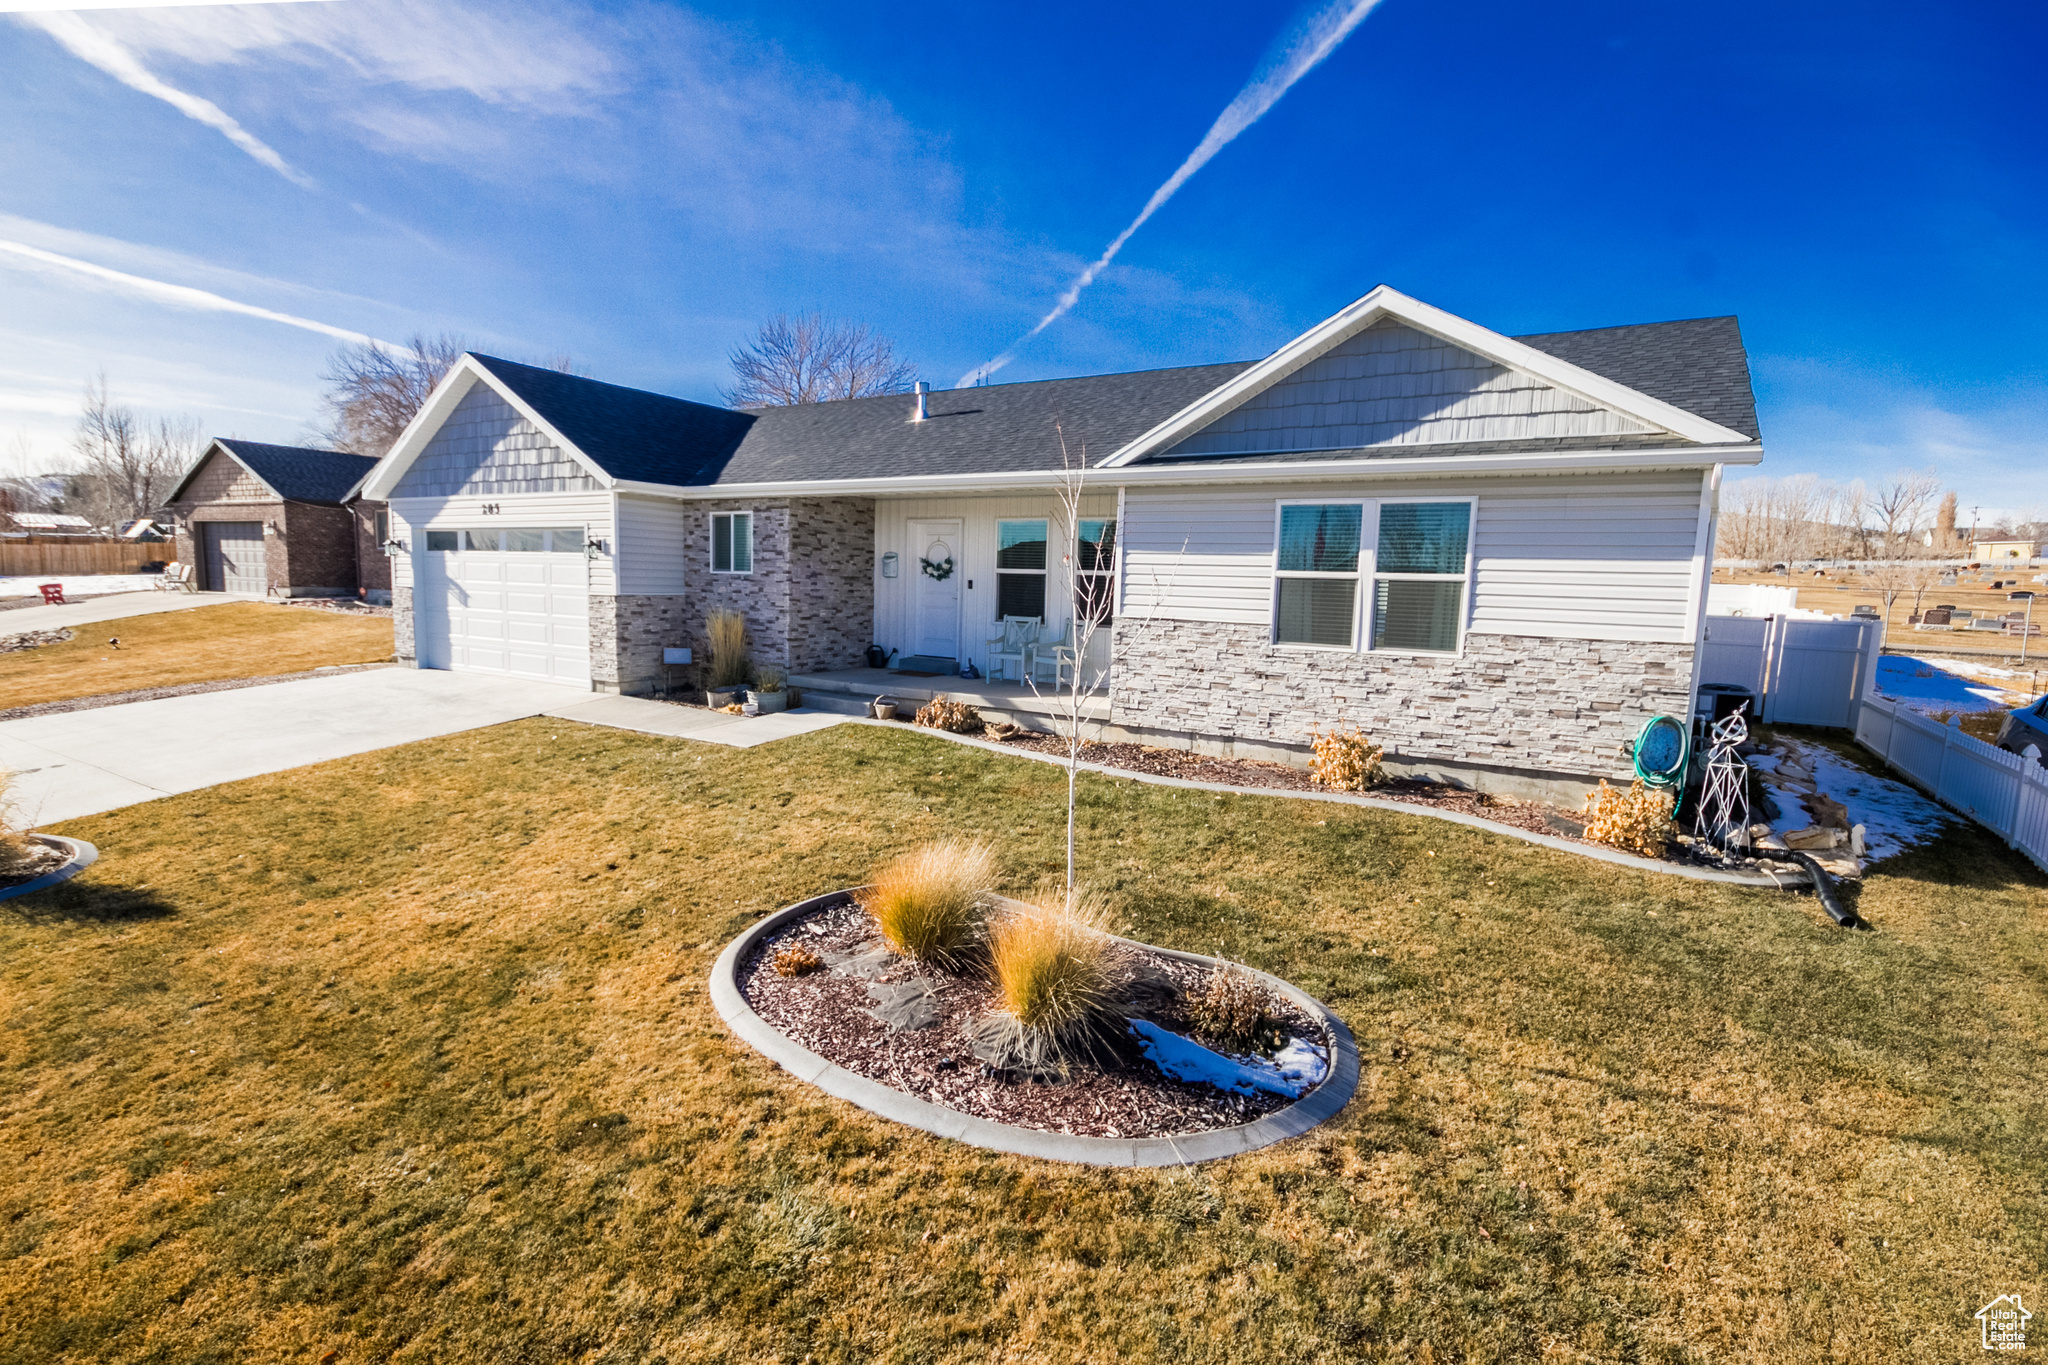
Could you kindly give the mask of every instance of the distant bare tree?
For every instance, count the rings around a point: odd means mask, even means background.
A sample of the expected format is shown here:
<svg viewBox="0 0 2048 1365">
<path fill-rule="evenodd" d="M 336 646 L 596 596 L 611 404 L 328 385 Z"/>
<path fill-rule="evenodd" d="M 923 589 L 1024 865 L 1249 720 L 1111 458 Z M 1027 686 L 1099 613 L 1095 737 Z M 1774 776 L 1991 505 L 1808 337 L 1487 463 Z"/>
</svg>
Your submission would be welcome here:
<svg viewBox="0 0 2048 1365">
<path fill-rule="evenodd" d="M 1939 480 L 1933 473 L 1924 471 L 1902 471 L 1893 475 L 1878 486 L 1871 495 L 1871 514 L 1882 539 L 1875 551 L 1880 558 L 1911 558 L 1908 545 L 1924 520 L 1939 488 Z"/>
<path fill-rule="evenodd" d="M 735 379 L 723 396 L 734 407 L 778 406 L 906 392 L 914 382 L 916 368 L 895 358 L 892 343 L 875 335 L 867 325 L 827 320 L 817 313 L 796 316 L 778 315 L 763 324 L 755 341 L 730 353 Z"/>
<path fill-rule="evenodd" d="M 148 426 L 138 422 L 131 409 L 112 400 L 104 372 L 86 386 L 72 445 L 81 466 L 73 481 L 73 498 L 93 524 L 112 531 L 128 520 L 152 516 L 160 510 L 173 487 L 200 450 L 200 427 L 191 417 L 161 417 Z"/>
<path fill-rule="evenodd" d="M 448 334 L 430 337 L 417 333 L 403 351 L 393 351 L 373 342 L 350 344 L 334 352 L 321 376 L 328 386 L 322 400 L 327 420 L 319 435 L 326 443 L 337 449 L 381 457 L 395 442 L 442 378 L 469 347 L 461 337 Z"/>
</svg>

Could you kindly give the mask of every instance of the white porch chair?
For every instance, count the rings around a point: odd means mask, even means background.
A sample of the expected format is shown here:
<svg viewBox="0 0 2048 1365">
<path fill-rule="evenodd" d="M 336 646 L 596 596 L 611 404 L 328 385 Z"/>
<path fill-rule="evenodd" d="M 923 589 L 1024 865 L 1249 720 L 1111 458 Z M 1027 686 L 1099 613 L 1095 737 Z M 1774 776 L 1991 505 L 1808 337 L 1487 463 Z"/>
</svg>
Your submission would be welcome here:
<svg viewBox="0 0 2048 1365">
<path fill-rule="evenodd" d="M 1030 655 L 1027 665 L 1028 676 L 1035 682 L 1044 681 L 1042 674 L 1049 669 L 1051 686 L 1056 690 L 1065 686 L 1065 675 L 1068 670 L 1078 668 L 1078 656 L 1073 644 L 1073 624 L 1070 620 L 1062 623 L 1057 635 L 1050 634 L 1052 629 L 1048 624 L 1041 633 L 1041 637 L 1030 648 Z"/>
<path fill-rule="evenodd" d="M 1038 620 L 1032 617 L 1008 616 L 1003 618 L 1002 634 L 985 641 L 989 660 L 988 673 L 991 681 L 998 680 L 1009 666 L 1014 665 L 1014 672 L 1008 681 L 1021 682 L 1028 676 L 1030 654 L 1038 631 Z"/>
</svg>

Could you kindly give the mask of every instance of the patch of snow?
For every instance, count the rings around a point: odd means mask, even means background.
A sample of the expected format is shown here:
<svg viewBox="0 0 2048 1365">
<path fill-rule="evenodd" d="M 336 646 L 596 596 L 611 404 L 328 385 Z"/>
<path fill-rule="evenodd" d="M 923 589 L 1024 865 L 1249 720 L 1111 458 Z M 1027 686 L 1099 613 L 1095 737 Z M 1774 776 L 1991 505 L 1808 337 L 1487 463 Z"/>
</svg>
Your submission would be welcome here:
<svg viewBox="0 0 2048 1365">
<path fill-rule="evenodd" d="M 86 575 L 0 576 L 0 598 L 39 596 L 41 586 L 53 582 L 61 584 L 66 599 L 108 594 L 150 590 L 161 580 L 157 574 L 133 574 L 129 575 Z"/>
<path fill-rule="evenodd" d="M 1133 1019 L 1126 1021 L 1146 1057 L 1165 1074 L 1176 1079 L 1245 1094 L 1261 1091 L 1295 1099 L 1321 1082 L 1328 1070 L 1326 1051 L 1299 1038 L 1291 1038 L 1272 1060 L 1260 1057 L 1232 1058 L 1144 1020 Z"/>
<path fill-rule="evenodd" d="M 1824 747 L 1785 737 L 1777 742 L 1812 773 L 1816 789 L 1846 808 L 1850 825 L 1864 825 L 1866 857 L 1872 862 L 1880 861 L 1934 837 L 1955 822 L 1954 817 L 1910 786 L 1866 771 Z M 1812 826 L 1814 818 L 1796 793 L 1772 782 L 1769 789 L 1780 814 L 1770 822 L 1778 835 Z"/>
<path fill-rule="evenodd" d="M 2034 695 L 2027 686 L 2003 686 L 1989 680 L 2008 678 L 2030 678 L 2030 674 L 1973 662 L 1948 659 L 1936 661 L 1901 655 L 1886 655 L 1879 658 L 1875 684 L 1878 695 L 1922 713 L 1997 710 L 2025 704 Z"/>
</svg>

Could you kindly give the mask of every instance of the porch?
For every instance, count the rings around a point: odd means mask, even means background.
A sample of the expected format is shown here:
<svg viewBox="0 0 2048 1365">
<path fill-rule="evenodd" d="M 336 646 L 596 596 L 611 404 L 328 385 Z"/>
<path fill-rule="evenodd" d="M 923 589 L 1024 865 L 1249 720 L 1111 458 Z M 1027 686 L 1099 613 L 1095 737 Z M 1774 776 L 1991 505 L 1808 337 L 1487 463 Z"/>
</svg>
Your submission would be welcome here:
<svg viewBox="0 0 2048 1365">
<path fill-rule="evenodd" d="M 884 669 L 855 668 L 789 675 L 788 684 L 801 692 L 804 706 L 847 714 L 867 714 L 867 705 L 880 695 L 894 699 L 907 714 L 939 696 L 974 705 L 990 721 L 1008 721 L 1036 731 L 1052 731 L 1054 719 L 1067 713 L 1068 696 L 1011 682 L 908 673 Z M 1107 725 L 1111 709 L 1106 691 L 1100 690 L 1082 699 L 1081 714 L 1086 725 Z"/>
</svg>

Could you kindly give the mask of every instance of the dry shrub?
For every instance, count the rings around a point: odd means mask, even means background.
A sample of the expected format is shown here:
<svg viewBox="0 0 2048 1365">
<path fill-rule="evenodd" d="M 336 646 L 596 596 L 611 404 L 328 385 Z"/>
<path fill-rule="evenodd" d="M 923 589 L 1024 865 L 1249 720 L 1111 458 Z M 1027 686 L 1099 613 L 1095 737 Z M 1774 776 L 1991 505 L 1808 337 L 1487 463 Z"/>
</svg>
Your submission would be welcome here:
<svg viewBox="0 0 2048 1365">
<path fill-rule="evenodd" d="M 995 860 L 992 848 L 986 842 L 954 840 L 929 844 L 910 852 L 882 870 L 858 901 L 891 949 L 900 955 L 949 967 L 957 966 L 960 952 L 975 941 L 984 924 L 982 897 L 994 878 Z"/>
<path fill-rule="evenodd" d="M 984 728 L 985 722 L 974 705 L 952 701 L 941 695 L 916 712 L 915 725 L 961 734 L 977 733 Z"/>
<path fill-rule="evenodd" d="M 1187 994 L 1185 1005 L 1188 1016 L 1198 1034 L 1236 1050 L 1252 1049 L 1273 1040 L 1276 1030 L 1270 1016 L 1272 1002 L 1266 990 L 1246 970 L 1229 963 L 1217 963 L 1200 986 Z"/>
<path fill-rule="evenodd" d="M 1586 838 L 1648 857 L 1660 857 L 1677 832 L 1672 819 L 1673 794 L 1649 790 L 1639 778 L 1626 793 L 1613 791 L 1603 779 L 1597 791 L 1587 795 L 1583 812 L 1587 816 Z"/>
<path fill-rule="evenodd" d="M 1001 1008 L 976 1024 L 977 1039 L 1008 1067 L 1034 1071 L 1063 1070 L 1077 1054 L 1090 1052 L 1119 1010 L 1128 973 L 1127 953 L 1104 928 L 1104 907 L 1091 897 L 1056 894 L 1049 904 L 1026 905 L 1003 913 L 990 927 L 990 960 Z"/>
<path fill-rule="evenodd" d="M 32 840 L 25 829 L 21 828 L 11 793 L 17 774 L 0 768 L 0 877 L 16 877 L 33 869 L 36 864 L 47 860 L 47 846 Z"/>
<path fill-rule="evenodd" d="M 776 973 L 787 978 L 803 976 L 820 970 L 824 965 L 823 959 L 810 947 L 800 944 L 792 944 L 782 948 L 773 955 L 771 963 Z"/>
<path fill-rule="evenodd" d="M 744 618 L 740 613 L 727 609 L 715 609 L 706 614 L 706 627 L 710 658 L 709 685 L 714 690 L 741 685 L 747 681 L 752 671 L 752 663 L 748 649 L 748 633 Z"/>
<path fill-rule="evenodd" d="M 1374 745 L 1360 729 L 1351 729 L 1315 733 L 1313 739 L 1313 755 L 1310 766 L 1311 779 L 1314 785 L 1341 791 L 1363 790 L 1383 780 L 1382 764 L 1383 748 Z"/>
</svg>

